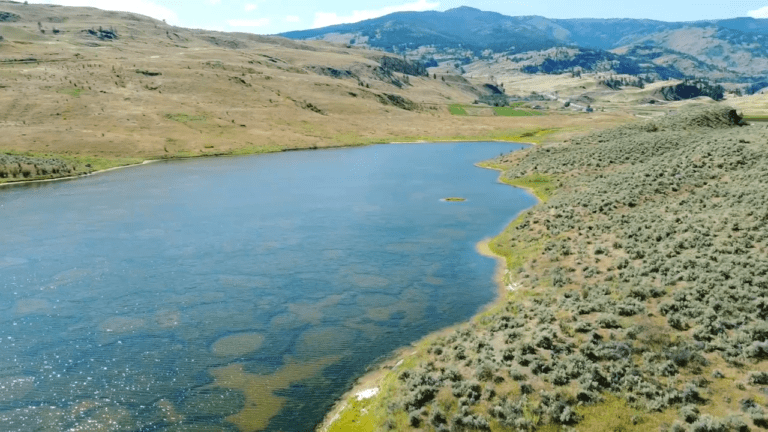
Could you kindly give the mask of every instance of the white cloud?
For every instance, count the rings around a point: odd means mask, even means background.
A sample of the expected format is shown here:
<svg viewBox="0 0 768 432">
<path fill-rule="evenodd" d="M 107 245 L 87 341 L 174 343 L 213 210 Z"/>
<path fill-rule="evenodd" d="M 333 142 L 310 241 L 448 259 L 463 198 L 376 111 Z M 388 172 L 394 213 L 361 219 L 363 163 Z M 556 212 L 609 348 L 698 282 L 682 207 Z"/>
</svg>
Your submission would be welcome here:
<svg viewBox="0 0 768 432">
<path fill-rule="evenodd" d="M 238 19 L 228 20 L 227 23 L 232 27 L 261 27 L 270 25 L 270 20 L 267 18 L 261 18 L 259 19 Z"/>
<path fill-rule="evenodd" d="M 748 12 L 748 15 L 753 18 L 768 18 L 768 6 L 767 6 L 751 11 Z"/>
<path fill-rule="evenodd" d="M 31 0 L 30 3 L 55 4 L 65 6 L 94 7 L 102 9 L 125 12 L 130 12 L 148 16 L 161 20 L 166 20 L 169 24 L 178 25 L 180 24 L 177 14 L 173 11 L 163 6 L 158 5 L 146 0 L 112 0 L 108 2 L 101 0 Z"/>
<path fill-rule="evenodd" d="M 213 5 L 217 5 L 217 4 L 221 3 L 221 0 L 208 0 L 209 3 Z"/>
<path fill-rule="evenodd" d="M 340 16 L 333 12 L 316 12 L 313 28 L 323 27 L 345 23 L 352 23 L 375 18 L 396 12 L 409 11 L 423 11 L 435 9 L 439 6 L 440 2 L 430 2 L 430 0 L 417 0 L 417 1 L 400 5 L 390 6 L 379 9 L 371 10 L 359 10 L 353 11 L 351 15 L 344 15 Z"/>
<path fill-rule="evenodd" d="M 256 4 L 246 4 L 244 8 L 246 10 L 244 11 L 249 11 L 249 12 L 254 10 L 258 8 L 258 5 Z"/>
<path fill-rule="evenodd" d="M 291 23 L 297 23 L 301 21 L 300 17 L 296 16 L 288 15 L 290 16 L 286 16 L 285 21 Z"/>
</svg>

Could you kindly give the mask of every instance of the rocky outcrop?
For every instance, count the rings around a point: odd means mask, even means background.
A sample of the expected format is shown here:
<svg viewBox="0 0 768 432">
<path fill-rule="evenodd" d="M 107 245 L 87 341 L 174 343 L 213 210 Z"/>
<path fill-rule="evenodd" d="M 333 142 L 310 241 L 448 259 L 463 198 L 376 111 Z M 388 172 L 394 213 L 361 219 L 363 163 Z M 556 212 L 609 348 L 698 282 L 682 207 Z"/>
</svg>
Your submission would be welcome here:
<svg viewBox="0 0 768 432">
<path fill-rule="evenodd" d="M 379 59 L 380 64 L 382 69 L 390 73 L 395 72 L 415 76 L 427 76 L 428 74 L 425 66 L 418 62 L 413 62 L 396 57 L 384 56 Z"/>
<path fill-rule="evenodd" d="M 671 101 L 676 101 L 696 98 L 697 97 L 706 96 L 717 101 L 724 99 L 724 88 L 720 85 L 714 85 L 705 80 L 686 80 L 683 82 L 673 86 L 664 87 L 659 90 L 659 94 L 664 100 Z"/>
<path fill-rule="evenodd" d="M 16 22 L 20 20 L 22 18 L 18 15 L 13 13 L 8 12 L 0 11 L 0 22 Z"/>
</svg>

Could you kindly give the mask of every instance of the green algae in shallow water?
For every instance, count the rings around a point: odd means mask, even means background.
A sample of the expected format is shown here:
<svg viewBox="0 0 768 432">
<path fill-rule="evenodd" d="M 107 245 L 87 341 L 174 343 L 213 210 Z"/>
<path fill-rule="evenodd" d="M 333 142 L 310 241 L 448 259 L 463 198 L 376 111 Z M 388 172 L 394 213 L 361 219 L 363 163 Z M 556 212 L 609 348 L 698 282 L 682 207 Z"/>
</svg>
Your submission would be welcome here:
<svg viewBox="0 0 768 432">
<path fill-rule="evenodd" d="M 295 349 L 298 358 L 304 359 L 308 359 L 320 356 L 328 356 L 335 353 L 342 353 L 347 352 L 351 349 L 352 343 L 355 339 L 355 332 L 346 327 L 335 327 L 313 328 L 306 331 L 300 336 Z"/>
<path fill-rule="evenodd" d="M 238 430 L 233 427 L 226 427 L 221 425 L 217 425 L 194 423 L 180 423 L 182 424 L 177 424 L 161 429 L 160 432 L 231 432 L 235 432 Z"/>
<path fill-rule="evenodd" d="M 216 356 L 223 357 L 240 357 L 255 351 L 259 349 L 264 341 L 264 336 L 256 333 L 246 333 L 227 336 L 219 339 L 212 346 L 212 351 Z"/>
<path fill-rule="evenodd" d="M 0 378 L 0 402 L 8 402 L 21 399 L 35 389 L 35 385 L 34 378 L 25 376 L 13 376 L 11 377 L 4 377 Z"/>
<path fill-rule="evenodd" d="M 289 359 L 286 365 L 270 375 L 259 375 L 245 372 L 241 363 L 211 370 L 211 374 L 216 381 L 209 387 L 214 388 L 218 387 L 230 389 L 238 389 L 242 391 L 245 397 L 245 407 L 239 412 L 226 418 L 228 421 L 236 425 L 242 432 L 252 432 L 264 429 L 269 424 L 269 420 L 279 413 L 282 408 L 288 401 L 286 397 L 276 395 L 275 391 L 288 388 L 292 383 L 296 383 L 319 375 L 322 370 L 329 365 L 338 361 L 340 357 L 327 357 L 311 363 L 296 363 Z"/>
<path fill-rule="evenodd" d="M 51 307 L 50 303 L 46 300 L 40 299 L 24 299 L 18 301 L 16 305 L 15 311 L 16 315 L 21 316 L 37 314 L 47 314 L 51 312 Z"/>
<path fill-rule="evenodd" d="M 181 320 L 181 313 L 177 310 L 161 310 L 156 313 L 154 318 L 156 325 L 160 328 L 168 329 L 173 328 L 178 326 Z"/>
<path fill-rule="evenodd" d="M 146 320 L 142 318 L 138 318 L 121 316 L 115 316 L 107 319 L 100 324 L 98 330 L 98 341 L 103 344 L 110 343 L 116 341 L 121 337 L 138 334 L 140 332 L 146 327 Z"/>
<path fill-rule="evenodd" d="M 197 390 L 185 398 L 180 407 L 180 412 L 189 416 L 208 417 L 223 417 L 233 415 L 243 410 L 245 406 L 245 397 L 242 392 L 243 391 L 224 388 L 206 388 Z"/>
<path fill-rule="evenodd" d="M 349 278 L 352 283 L 356 286 L 360 288 L 384 288 L 392 283 L 386 278 L 377 275 L 367 274 L 352 274 Z"/>
<path fill-rule="evenodd" d="M 11 430 L 43 432 L 59 432 L 63 430 L 80 432 L 91 431 L 111 431 L 130 430 L 134 422 L 130 413 L 125 409 L 100 401 L 83 401 L 66 410 L 50 406 L 24 408 L 0 412 L 0 424 L 4 430 Z"/>
<path fill-rule="evenodd" d="M 288 309 L 295 318 L 297 324 L 305 325 L 306 324 L 311 324 L 315 325 L 319 324 L 327 314 L 324 309 L 331 307 L 339 303 L 343 296 L 341 295 L 331 295 L 322 300 L 313 302 L 304 302 L 289 304 Z"/>
</svg>

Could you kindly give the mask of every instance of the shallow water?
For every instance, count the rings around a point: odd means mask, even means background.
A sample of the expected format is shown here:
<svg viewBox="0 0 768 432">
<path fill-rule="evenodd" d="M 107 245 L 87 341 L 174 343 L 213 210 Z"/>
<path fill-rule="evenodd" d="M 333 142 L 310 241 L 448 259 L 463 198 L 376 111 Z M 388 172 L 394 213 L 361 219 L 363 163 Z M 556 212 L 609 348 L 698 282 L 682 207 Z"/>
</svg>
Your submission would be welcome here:
<svg viewBox="0 0 768 432">
<path fill-rule="evenodd" d="M 390 145 L 158 163 L 70 181 L 12 187 L 0 191 L 0 335 L 0 431 L 205 431 L 236 430 L 305 431 L 317 424 L 336 398 L 377 358 L 436 329 L 469 318 L 497 295 L 492 273 L 496 262 L 475 253 L 475 243 L 500 231 L 520 211 L 535 204 L 535 198 L 523 191 L 496 183 L 498 172 L 477 168 L 472 164 L 522 146 L 502 143 L 458 143 L 452 144 Z M 466 197 L 466 202 L 441 202 L 441 197 Z"/>
</svg>

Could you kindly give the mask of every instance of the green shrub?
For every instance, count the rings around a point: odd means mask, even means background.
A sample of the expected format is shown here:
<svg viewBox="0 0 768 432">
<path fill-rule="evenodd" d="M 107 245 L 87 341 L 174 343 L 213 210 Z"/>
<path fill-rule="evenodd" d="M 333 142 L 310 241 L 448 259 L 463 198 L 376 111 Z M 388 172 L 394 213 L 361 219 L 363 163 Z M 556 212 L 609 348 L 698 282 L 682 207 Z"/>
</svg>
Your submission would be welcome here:
<svg viewBox="0 0 768 432">
<path fill-rule="evenodd" d="M 536 347 L 544 349 L 551 350 L 557 337 L 554 329 L 550 327 L 543 327 L 538 333 L 535 337 L 534 343 Z"/>
<path fill-rule="evenodd" d="M 758 360 L 764 360 L 768 359 L 768 342 L 754 342 L 743 351 L 746 357 Z"/>
<path fill-rule="evenodd" d="M 410 412 L 408 417 L 409 419 L 409 424 L 414 427 L 416 428 L 420 427 L 422 422 L 421 412 L 420 410 L 418 411 L 414 411 Z"/>
<path fill-rule="evenodd" d="M 594 330 L 594 326 L 590 322 L 584 321 L 578 321 L 573 327 L 576 332 L 583 333 L 588 333 Z"/>
<path fill-rule="evenodd" d="M 441 376 L 441 380 L 445 381 L 454 382 L 458 382 L 464 379 L 462 375 L 455 366 L 449 366 L 444 371 Z"/>
<path fill-rule="evenodd" d="M 578 414 L 567 402 L 558 400 L 549 406 L 548 413 L 554 422 L 563 425 L 572 425 L 577 423 L 581 420 Z"/>
<path fill-rule="evenodd" d="M 464 415 L 458 414 L 452 418 L 452 424 L 455 429 L 462 430 L 467 429 L 471 430 L 490 431 L 490 424 L 486 418 L 478 414 L 468 414 Z"/>
<path fill-rule="evenodd" d="M 667 321 L 670 327 L 677 330 L 682 331 L 687 331 L 690 327 L 687 321 L 681 315 L 677 314 L 672 314 L 667 317 Z"/>
<path fill-rule="evenodd" d="M 633 316 L 638 314 L 645 313 L 646 309 L 645 304 L 638 300 L 637 299 L 629 298 L 620 303 L 615 306 L 615 311 L 617 315 L 624 316 Z"/>
<path fill-rule="evenodd" d="M 531 356 L 535 358 L 533 358 L 530 363 L 531 371 L 536 375 L 546 374 L 553 370 L 550 364 L 547 360 L 537 356 Z"/>
<path fill-rule="evenodd" d="M 476 370 L 475 375 L 476 378 L 481 381 L 489 381 L 493 379 L 496 369 L 493 365 L 488 362 L 482 362 Z"/>
<path fill-rule="evenodd" d="M 748 379 L 749 383 L 753 385 L 768 385 L 768 372 L 751 372 Z"/>
<path fill-rule="evenodd" d="M 762 408 L 758 407 L 749 411 L 750 417 L 755 425 L 764 429 L 768 429 L 768 417 Z"/>
<path fill-rule="evenodd" d="M 453 396 L 457 398 L 465 397 L 470 401 L 476 401 L 480 400 L 482 393 L 482 388 L 480 384 L 476 381 L 465 381 L 461 382 L 453 383 L 452 392 Z"/>
<path fill-rule="evenodd" d="M 510 378 L 516 381 L 522 381 L 527 379 L 527 375 L 516 368 L 511 368 L 508 370 L 508 374 Z"/>
<path fill-rule="evenodd" d="M 428 402 L 432 401 L 439 390 L 440 389 L 434 386 L 423 385 L 409 391 L 403 398 L 403 406 L 406 411 L 411 411 L 418 410 L 425 406 Z"/>
<path fill-rule="evenodd" d="M 687 403 L 702 404 L 706 402 L 706 398 L 702 395 L 700 389 L 695 385 L 688 383 L 684 388 L 680 396 L 683 401 Z"/>
<path fill-rule="evenodd" d="M 608 329 L 617 329 L 622 327 L 617 317 L 613 315 L 601 315 L 596 321 L 597 325 L 601 328 Z"/>
<path fill-rule="evenodd" d="M 691 432 L 728 432 L 728 426 L 719 420 L 714 418 L 707 414 L 700 416 L 700 419 L 693 423 L 690 429 Z"/>
<path fill-rule="evenodd" d="M 552 272 L 552 282 L 553 286 L 558 288 L 563 287 L 570 282 L 570 278 L 565 274 L 565 270 L 560 267 L 556 267 Z"/>
<path fill-rule="evenodd" d="M 669 430 L 671 432 L 688 432 L 688 428 L 682 423 L 677 420 L 675 420 L 671 426 Z"/>
<path fill-rule="evenodd" d="M 431 412 L 429 418 L 430 423 L 435 427 L 439 427 L 447 424 L 447 419 L 444 412 L 436 405 L 432 405 Z"/>
</svg>

